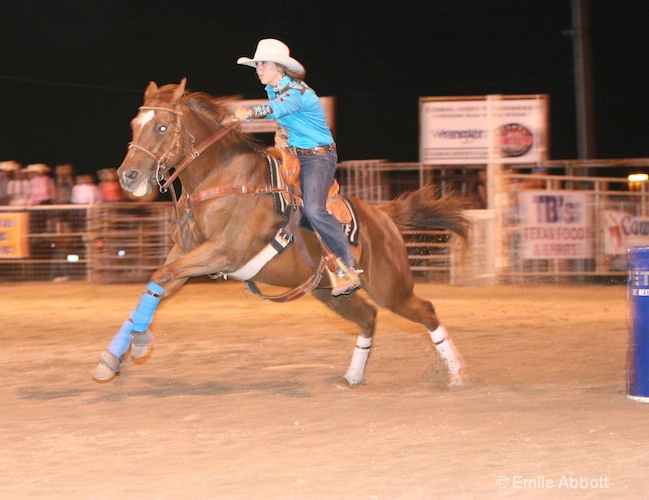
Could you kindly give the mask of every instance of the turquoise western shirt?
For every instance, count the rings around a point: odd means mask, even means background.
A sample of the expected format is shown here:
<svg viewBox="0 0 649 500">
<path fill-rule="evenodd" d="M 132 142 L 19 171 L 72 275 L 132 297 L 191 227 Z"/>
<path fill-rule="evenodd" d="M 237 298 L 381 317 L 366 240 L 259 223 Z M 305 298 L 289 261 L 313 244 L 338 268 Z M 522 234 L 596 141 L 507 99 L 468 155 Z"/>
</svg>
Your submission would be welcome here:
<svg viewBox="0 0 649 500">
<path fill-rule="evenodd" d="M 288 145 L 300 148 L 310 148 L 332 144 L 334 139 L 326 121 L 326 117 L 321 103 L 315 92 L 302 81 L 293 81 L 286 75 L 279 83 L 278 88 L 282 89 L 278 94 L 271 85 L 265 87 L 270 101 L 252 107 L 254 118 L 266 118 L 276 120 L 280 126 L 286 129 L 289 134 Z"/>
</svg>

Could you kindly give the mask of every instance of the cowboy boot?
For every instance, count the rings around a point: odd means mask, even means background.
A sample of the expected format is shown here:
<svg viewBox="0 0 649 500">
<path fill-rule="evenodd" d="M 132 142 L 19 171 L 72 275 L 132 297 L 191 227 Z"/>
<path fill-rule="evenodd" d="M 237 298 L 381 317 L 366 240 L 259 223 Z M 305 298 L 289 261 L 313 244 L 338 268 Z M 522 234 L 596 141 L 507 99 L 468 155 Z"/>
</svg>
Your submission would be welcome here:
<svg viewBox="0 0 649 500">
<path fill-rule="evenodd" d="M 333 287 L 331 294 L 334 296 L 338 296 L 344 294 L 349 294 L 358 288 L 361 284 L 358 274 L 363 271 L 357 271 L 352 267 L 348 267 L 341 258 L 336 258 L 336 269 L 335 274 L 336 278 L 336 282 Z"/>
</svg>

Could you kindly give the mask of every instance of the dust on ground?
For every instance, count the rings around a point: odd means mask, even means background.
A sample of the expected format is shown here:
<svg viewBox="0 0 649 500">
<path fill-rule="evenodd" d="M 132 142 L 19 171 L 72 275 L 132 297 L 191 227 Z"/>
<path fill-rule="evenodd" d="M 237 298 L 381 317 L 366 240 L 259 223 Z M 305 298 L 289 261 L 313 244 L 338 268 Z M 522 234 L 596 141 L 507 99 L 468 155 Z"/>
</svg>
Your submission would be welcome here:
<svg viewBox="0 0 649 500">
<path fill-rule="evenodd" d="M 157 340 L 152 355 L 143 363 L 124 360 L 121 374 L 110 383 L 93 383 L 90 375 L 98 356 L 136 305 L 144 285 L 99 285 L 68 283 L 3 283 L 0 292 L 2 367 L 0 438 L 0 498 L 133 499 L 284 498 L 400 499 L 573 496 L 631 498 L 645 492 L 648 478 L 646 424 L 649 406 L 626 399 L 625 368 L 627 299 L 624 285 L 551 285 L 463 287 L 420 283 L 416 292 L 433 301 L 442 320 L 468 364 L 471 379 L 464 389 L 447 390 L 445 372 L 424 328 L 383 310 L 379 313 L 374 344 L 363 385 L 348 391 L 335 390 L 333 382 L 348 367 L 357 333 L 353 327 L 311 297 L 280 305 L 244 297 L 241 283 L 190 283 L 160 306 L 152 327 Z"/>
</svg>

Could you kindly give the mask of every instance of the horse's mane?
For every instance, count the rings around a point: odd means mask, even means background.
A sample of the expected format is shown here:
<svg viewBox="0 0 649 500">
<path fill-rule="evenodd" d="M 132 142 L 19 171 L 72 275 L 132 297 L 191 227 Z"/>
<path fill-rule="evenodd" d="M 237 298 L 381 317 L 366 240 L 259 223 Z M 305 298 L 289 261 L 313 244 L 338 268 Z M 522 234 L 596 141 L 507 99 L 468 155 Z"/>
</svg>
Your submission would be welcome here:
<svg viewBox="0 0 649 500">
<path fill-rule="evenodd" d="M 224 122 L 232 118 L 231 105 L 239 99 L 238 96 L 215 97 L 203 92 L 190 92 L 184 96 L 181 102 L 204 117 L 208 118 L 209 122 L 216 125 L 218 128 L 222 127 Z M 265 148 L 260 141 L 248 135 L 241 132 L 239 128 L 231 132 L 235 135 L 235 140 L 255 151 L 261 151 Z"/>
<path fill-rule="evenodd" d="M 190 92 L 184 96 L 181 102 L 191 109 L 200 113 L 204 116 L 208 117 L 215 122 L 220 123 L 228 117 L 232 115 L 229 106 L 236 101 L 236 96 L 221 97 L 217 98 L 203 92 Z"/>
<path fill-rule="evenodd" d="M 194 92 L 187 89 L 180 102 L 200 115 L 206 123 L 208 123 L 216 130 L 223 127 L 223 122 L 232 117 L 231 105 L 241 98 L 235 95 L 231 96 L 216 97 L 204 92 Z M 239 129 L 232 132 L 237 138 L 238 141 L 248 144 L 251 148 L 257 150 L 263 147 L 259 141 L 243 133 Z M 160 88 L 158 94 L 158 98 L 170 100 L 178 85 L 170 84 Z"/>
</svg>

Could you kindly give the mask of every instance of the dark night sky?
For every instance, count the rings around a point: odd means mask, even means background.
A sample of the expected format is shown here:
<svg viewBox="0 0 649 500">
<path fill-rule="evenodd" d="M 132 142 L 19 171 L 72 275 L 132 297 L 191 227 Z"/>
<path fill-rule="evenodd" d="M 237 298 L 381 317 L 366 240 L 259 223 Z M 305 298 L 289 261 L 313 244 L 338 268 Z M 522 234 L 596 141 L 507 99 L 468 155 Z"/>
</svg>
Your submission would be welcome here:
<svg viewBox="0 0 649 500">
<path fill-rule="evenodd" d="M 130 138 L 129 121 L 137 113 L 147 82 L 174 83 L 187 76 L 189 88 L 218 96 L 238 94 L 246 98 L 263 98 L 263 90 L 251 69 L 234 64 L 239 55 L 252 56 L 259 38 L 274 37 L 285 41 L 307 69 L 307 82 L 322 96 L 337 97 L 337 138 L 341 160 L 383 158 L 393 161 L 418 161 L 418 97 L 423 96 L 449 96 L 544 93 L 550 95 L 551 157 L 558 160 L 577 157 L 572 49 L 570 0 L 420 0 L 389 2 L 342 0 L 300 2 L 245 0 L 160 0 L 156 1 L 120 0 L 23 0 L 0 3 L 0 89 L 0 160 L 16 160 L 20 162 L 72 163 L 79 172 L 120 165 Z M 649 48 L 646 32 L 649 16 L 649 0 L 590 0 L 597 153 L 598 158 L 649 157 L 649 102 L 647 95 Z"/>
</svg>

